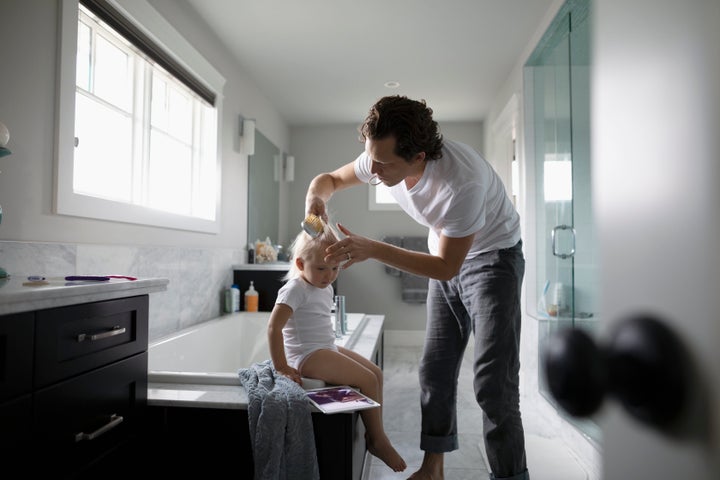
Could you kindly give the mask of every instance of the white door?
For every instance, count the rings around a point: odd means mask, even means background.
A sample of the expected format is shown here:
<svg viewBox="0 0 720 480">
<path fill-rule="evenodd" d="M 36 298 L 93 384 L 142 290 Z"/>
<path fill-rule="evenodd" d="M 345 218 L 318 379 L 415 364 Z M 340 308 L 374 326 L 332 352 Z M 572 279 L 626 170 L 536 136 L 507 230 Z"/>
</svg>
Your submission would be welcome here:
<svg viewBox="0 0 720 480">
<path fill-rule="evenodd" d="M 608 329 L 632 314 L 651 310 L 664 319 L 690 349 L 696 372 L 687 372 L 693 380 L 690 405 L 682 418 L 685 435 L 667 435 L 639 423 L 614 400 L 606 400 L 596 417 L 603 429 L 603 479 L 608 480 L 680 479 L 720 480 L 720 0 L 597 0 L 593 2 L 592 155 L 597 227 L 600 249 L 602 313 Z"/>
</svg>

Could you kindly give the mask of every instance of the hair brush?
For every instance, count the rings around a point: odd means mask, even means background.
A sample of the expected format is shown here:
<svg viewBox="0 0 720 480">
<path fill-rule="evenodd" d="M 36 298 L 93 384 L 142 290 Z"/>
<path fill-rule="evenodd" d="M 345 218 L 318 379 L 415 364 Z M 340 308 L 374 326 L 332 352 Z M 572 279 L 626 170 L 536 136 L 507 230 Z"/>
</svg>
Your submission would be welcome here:
<svg viewBox="0 0 720 480">
<path fill-rule="evenodd" d="M 313 238 L 317 237 L 323 232 L 324 228 L 322 219 L 318 215 L 310 214 L 301 222 L 301 226 L 304 231 Z"/>
</svg>

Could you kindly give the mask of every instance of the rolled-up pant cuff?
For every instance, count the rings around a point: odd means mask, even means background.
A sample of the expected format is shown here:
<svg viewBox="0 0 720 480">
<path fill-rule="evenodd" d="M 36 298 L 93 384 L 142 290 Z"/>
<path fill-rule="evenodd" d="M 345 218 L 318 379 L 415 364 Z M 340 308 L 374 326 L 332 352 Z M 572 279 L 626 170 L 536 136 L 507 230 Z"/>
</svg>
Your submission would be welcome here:
<svg viewBox="0 0 720 480">
<path fill-rule="evenodd" d="M 489 479 L 490 477 L 490 480 L 528 480 L 530 479 L 529 474 L 527 469 L 522 472 L 518 474 L 514 475 L 510 477 L 498 477 L 494 476 L 491 472 Z"/>
<path fill-rule="evenodd" d="M 458 439 L 457 435 L 445 436 L 432 436 L 424 434 L 421 434 L 421 439 L 420 446 L 421 450 L 436 453 L 441 453 L 453 451 L 459 449 Z"/>
</svg>

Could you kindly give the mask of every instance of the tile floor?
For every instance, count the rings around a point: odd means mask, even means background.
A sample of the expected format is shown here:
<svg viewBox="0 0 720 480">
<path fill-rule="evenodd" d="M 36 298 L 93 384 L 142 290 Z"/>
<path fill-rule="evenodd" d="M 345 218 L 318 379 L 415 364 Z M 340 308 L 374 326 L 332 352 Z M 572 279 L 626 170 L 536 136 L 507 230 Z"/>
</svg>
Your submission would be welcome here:
<svg viewBox="0 0 720 480">
<path fill-rule="evenodd" d="M 371 457 L 370 466 L 364 476 L 365 480 L 386 480 L 405 479 L 420 467 L 424 453 L 419 449 L 420 427 L 420 412 L 417 368 L 421 352 L 418 346 L 386 346 L 384 356 L 384 367 L 385 379 L 383 416 L 386 431 L 391 440 L 408 465 L 407 471 L 396 473 L 375 457 Z M 484 480 L 490 478 L 481 452 L 482 437 L 482 423 L 480 410 L 475 402 L 472 390 L 471 356 L 472 348 L 467 348 L 459 379 L 458 402 L 459 450 L 445 454 L 445 480 Z M 537 419 L 528 417 L 528 412 L 523 406 L 523 417 L 526 434 L 526 451 L 532 480 L 585 480 L 590 478 L 576 460 L 559 441 L 537 435 L 533 431 Z"/>
</svg>

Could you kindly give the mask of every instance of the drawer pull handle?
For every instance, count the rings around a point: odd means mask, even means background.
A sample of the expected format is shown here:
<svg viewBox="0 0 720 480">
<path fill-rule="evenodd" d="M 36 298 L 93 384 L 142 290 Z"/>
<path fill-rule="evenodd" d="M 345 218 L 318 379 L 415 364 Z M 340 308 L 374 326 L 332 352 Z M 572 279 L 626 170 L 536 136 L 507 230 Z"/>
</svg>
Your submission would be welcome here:
<svg viewBox="0 0 720 480">
<path fill-rule="evenodd" d="M 82 342 L 86 340 L 95 341 L 122 334 L 126 332 L 126 328 L 116 325 L 110 330 L 102 333 L 94 334 L 86 334 L 82 333 L 77 335 L 77 341 Z"/>
<path fill-rule="evenodd" d="M 96 438 L 110 430 L 114 428 L 118 425 L 123 422 L 123 417 L 116 414 L 112 414 L 108 423 L 96 430 L 90 433 L 80 432 L 75 435 L 75 441 L 78 442 L 85 440 L 92 440 Z"/>
</svg>

